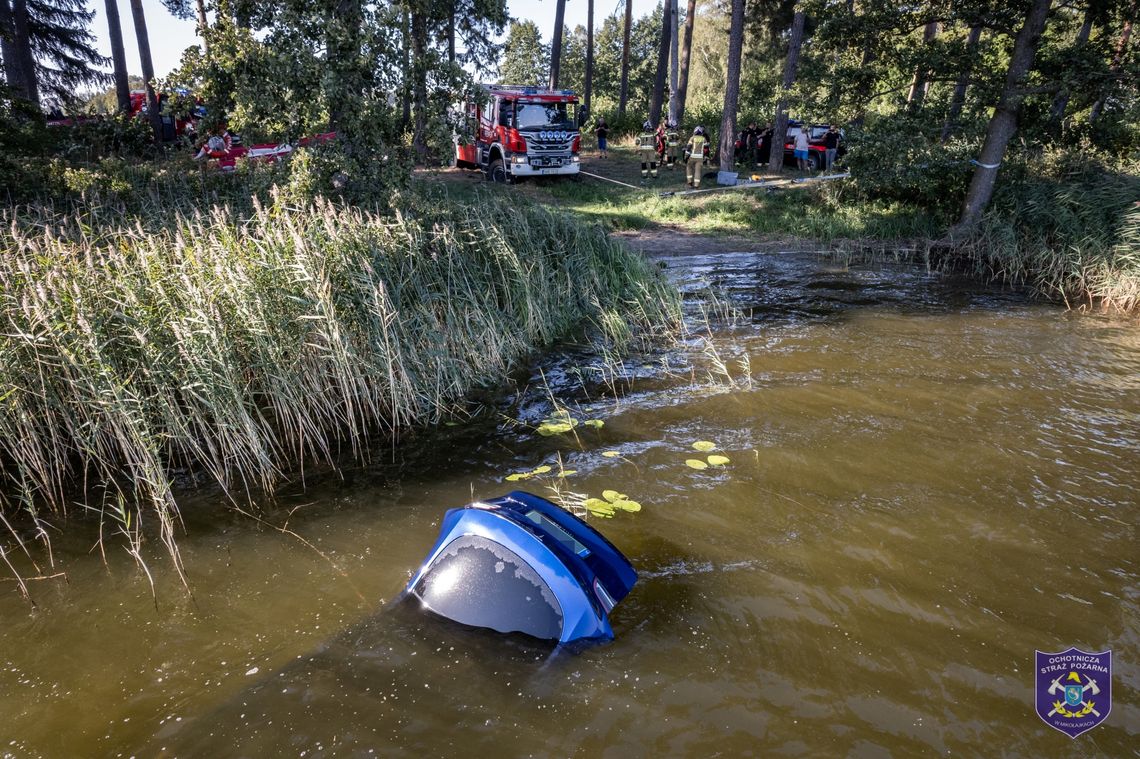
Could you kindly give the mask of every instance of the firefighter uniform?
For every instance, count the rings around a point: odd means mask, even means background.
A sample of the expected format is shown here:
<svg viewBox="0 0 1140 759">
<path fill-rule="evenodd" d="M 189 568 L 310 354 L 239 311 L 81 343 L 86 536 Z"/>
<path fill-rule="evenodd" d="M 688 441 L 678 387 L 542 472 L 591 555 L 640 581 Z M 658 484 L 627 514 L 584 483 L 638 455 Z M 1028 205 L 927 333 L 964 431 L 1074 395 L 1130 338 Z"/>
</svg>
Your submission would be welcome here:
<svg viewBox="0 0 1140 759">
<path fill-rule="evenodd" d="M 686 181 L 689 186 L 696 188 L 700 187 L 704 158 L 708 142 L 705 136 L 703 128 L 697 127 L 685 148 L 686 168 Z"/>
<path fill-rule="evenodd" d="M 658 174 L 657 153 L 657 139 L 656 134 L 650 122 L 646 121 L 643 125 L 642 133 L 638 136 L 638 146 L 641 156 L 641 175 L 643 179 L 650 177 L 656 178 Z"/>
<path fill-rule="evenodd" d="M 677 162 L 679 156 L 681 145 L 681 137 L 679 131 L 674 125 L 671 124 L 666 127 L 665 136 L 667 159 L 667 166 L 671 171 Z"/>
</svg>

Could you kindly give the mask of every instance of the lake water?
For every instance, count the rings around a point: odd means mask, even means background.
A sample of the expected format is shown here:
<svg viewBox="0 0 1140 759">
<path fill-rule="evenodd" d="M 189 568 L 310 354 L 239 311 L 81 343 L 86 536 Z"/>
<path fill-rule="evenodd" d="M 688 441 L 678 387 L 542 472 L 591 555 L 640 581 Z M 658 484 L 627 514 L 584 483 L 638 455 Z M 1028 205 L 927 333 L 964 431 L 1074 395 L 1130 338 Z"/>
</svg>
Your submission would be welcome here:
<svg viewBox="0 0 1140 759">
<path fill-rule="evenodd" d="M 87 525 L 53 537 L 54 559 L 68 579 L 33 581 L 34 611 L 4 582 L 0 591 L 0 756 L 729 756 L 1137 756 L 1140 740 L 1140 332 L 1135 321 L 1081 315 L 900 266 L 844 266 L 806 254 L 733 254 L 665 259 L 685 297 L 692 333 L 679 347 L 616 367 L 578 348 L 557 353 L 471 420 L 376 450 L 374 463 L 285 492 L 260 523 L 221 508 L 221 496 L 204 492 L 182 500 L 188 529 L 180 543 L 194 595 L 182 592 L 158 545 L 148 546 L 158 593 L 113 539 L 104 562 Z M 574 475 L 518 483 L 541 495 L 619 490 L 643 504 L 643 511 L 592 520 L 637 566 L 641 581 L 611 615 L 617 640 L 570 656 L 525 639 L 468 630 L 390 604 L 434 541 L 443 510 L 514 488 L 503 476 L 559 462 Z M 1034 716 L 1033 653 L 1070 648 L 1114 652 L 1113 710 L 1105 723 L 1072 742 Z M 605 427 L 545 438 L 533 432 L 554 401 Z M 731 462 L 723 468 L 691 469 L 695 441 L 712 441 Z"/>
</svg>

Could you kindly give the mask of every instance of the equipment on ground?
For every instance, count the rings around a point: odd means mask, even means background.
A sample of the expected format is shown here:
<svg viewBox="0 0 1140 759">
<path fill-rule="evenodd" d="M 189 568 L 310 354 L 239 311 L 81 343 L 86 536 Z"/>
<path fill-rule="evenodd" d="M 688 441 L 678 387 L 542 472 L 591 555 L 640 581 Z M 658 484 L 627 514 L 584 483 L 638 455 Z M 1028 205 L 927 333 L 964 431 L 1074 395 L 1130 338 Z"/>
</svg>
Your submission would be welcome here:
<svg viewBox="0 0 1140 759">
<path fill-rule="evenodd" d="M 541 497 L 517 490 L 508 495 L 447 511 L 442 521 L 439 539 L 406 588 L 401 599 L 415 598 L 429 611 L 462 624 L 491 629 L 504 633 L 516 632 L 565 644 L 577 641 L 612 640 L 613 632 L 607 614 L 630 592 L 638 577 L 630 562 L 608 540 L 582 520 Z"/>
<path fill-rule="evenodd" d="M 580 169 L 580 132 L 578 126 L 578 98 L 572 91 L 505 85 L 483 85 L 479 99 L 465 105 L 466 134 L 458 135 L 456 145 L 456 167 L 482 170 L 490 181 L 511 182 L 525 177 L 578 174 Z"/>
</svg>

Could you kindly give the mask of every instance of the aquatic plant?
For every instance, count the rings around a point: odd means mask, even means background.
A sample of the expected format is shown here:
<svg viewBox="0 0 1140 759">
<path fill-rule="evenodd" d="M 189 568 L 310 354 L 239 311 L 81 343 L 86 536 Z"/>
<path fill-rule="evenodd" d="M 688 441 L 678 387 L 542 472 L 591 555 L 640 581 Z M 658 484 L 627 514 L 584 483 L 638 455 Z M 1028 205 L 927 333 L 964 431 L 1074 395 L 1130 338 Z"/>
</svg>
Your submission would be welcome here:
<svg viewBox="0 0 1140 759">
<path fill-rule="evenodd" d="M 20 510 L 35 520 L 69 511 L 77 485 L 87 488 L 88 503 L 127 532 L 157 517 L 159 534 L 176 563 L 174 473 L 220 484 L 233 499 L 250 492 L 270 491 L 310 466 L 366 459 L 372 443 L 407 427 L 441 422 L 473 387 L 499 383 L 532 352 L 575 331 L 587 331 L 614 348 L 677 326 L 678 300 L 652 266 L 594 226 L 542 207 L 486 197 L 470 207 L 412 195 L 394 202 L 395 212 L 384 214 L 322 201 L 294 207 L 283 202 L 256 204 L 247 214 L 224 206 L 191 215 L 172 214 L 119 218 L 110 207 L 67 216 L 44 207 L 3 212 L 0 220 L 9 231 L 0 241 L 0 514 Z M 126 500 L 133 525 L 117 510 L 96 505 Z"/>
</svg>

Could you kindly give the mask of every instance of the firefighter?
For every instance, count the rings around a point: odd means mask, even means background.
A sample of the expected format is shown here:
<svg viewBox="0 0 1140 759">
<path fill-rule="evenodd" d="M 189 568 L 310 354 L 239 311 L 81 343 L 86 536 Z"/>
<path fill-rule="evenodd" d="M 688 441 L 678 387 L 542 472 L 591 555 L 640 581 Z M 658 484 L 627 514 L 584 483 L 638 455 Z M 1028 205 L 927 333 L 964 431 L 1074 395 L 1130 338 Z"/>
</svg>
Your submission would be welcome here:
<svg viewBox="0 0 1140 759">
<path fill-rule="evenodd" d="M 642 131 L 638 138 L 638 146 L 641 156 L 641 175 L 643 180 L 651 176 L 655 179 L 658 175 L 658 170 L 656 146 L 656 134 L 650 121 L 646 120 L 643 124 Z"/>
<path fill-rule="evenodd" d="M 667 158 L 667 165 L 668 169 L 672 170 L 677 162 L 679 155 L 681 145 L 680 141 L 681 137 L 677 125 L 673 122 L 669 122 L 666 127 L 665 134 L 665 138 Z"/>
<path fill-rule="evenodd" d="M 708 146 L 703 126 L 697 126 L 687 144 L 685 148 L 684 156 L 686 164 L 686 180 L 688 187 L 699 188 L 703 169 L 703 165 Z"/>
</svg>

